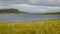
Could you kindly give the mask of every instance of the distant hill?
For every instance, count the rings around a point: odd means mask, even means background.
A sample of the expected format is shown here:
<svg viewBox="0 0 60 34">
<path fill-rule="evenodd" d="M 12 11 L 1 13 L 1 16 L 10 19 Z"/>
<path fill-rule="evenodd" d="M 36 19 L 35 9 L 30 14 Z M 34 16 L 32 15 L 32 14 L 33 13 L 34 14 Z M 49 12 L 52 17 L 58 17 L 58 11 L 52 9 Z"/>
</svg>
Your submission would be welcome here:
<svg viewBox="0 0 60 34">
<path fill-rule="evenodd" d="M 27 13 L 27 12 L 20 11 L 16 9 L 1 9 L 0 12 L 0 14 L 16 14 Z"/>
<path fill-rule="evenodd" d="M 38 13 L 34 15 L 49 15 L 53 14 L 54 15 L 59 14 L 60 16 L 60 12 L 52 12 L 48 13 Z"/>
<path fill-rule="evenodd" d="M 44 13 L 47 14 L 60 14 L 60 12 L 52 12 L 50 13 Z"/>
</svg>

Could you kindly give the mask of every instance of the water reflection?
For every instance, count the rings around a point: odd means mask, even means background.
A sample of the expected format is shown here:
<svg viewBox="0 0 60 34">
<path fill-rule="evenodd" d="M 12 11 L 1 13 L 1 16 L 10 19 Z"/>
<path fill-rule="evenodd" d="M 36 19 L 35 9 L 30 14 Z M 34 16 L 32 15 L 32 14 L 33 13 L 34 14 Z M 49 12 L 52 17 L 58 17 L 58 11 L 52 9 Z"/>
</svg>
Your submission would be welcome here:
<svg viewBox="0 0 60 34">
<path fill-rule="evenodd" d="M 60 15 L 45 15 L 47 16 L 41 15 L 37 15 L 25 14 L 0 14 L 0 21 L 2 21 L 13 22 L 22 21 L 20 22 L 25 21 L 36 21 L 45 20 L 56 19 L 60 19 Z"/>
</svg>

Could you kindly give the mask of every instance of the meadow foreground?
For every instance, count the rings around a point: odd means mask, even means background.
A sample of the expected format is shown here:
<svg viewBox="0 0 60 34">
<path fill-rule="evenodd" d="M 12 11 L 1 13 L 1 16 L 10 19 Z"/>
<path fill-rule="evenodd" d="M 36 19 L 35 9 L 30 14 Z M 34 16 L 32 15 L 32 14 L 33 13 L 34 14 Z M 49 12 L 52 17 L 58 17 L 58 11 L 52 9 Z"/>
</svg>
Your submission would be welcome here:
<svg viewBox="0 0 60 34">
<path fill-rule="evenodd" d="M 0 22 L 0 34 L 60 34 L 60 20 L 47 20 L 49 21 L 44 21 L 32 22 L 22 22 L 10 23 L 4 22 Z"/>
</svg>

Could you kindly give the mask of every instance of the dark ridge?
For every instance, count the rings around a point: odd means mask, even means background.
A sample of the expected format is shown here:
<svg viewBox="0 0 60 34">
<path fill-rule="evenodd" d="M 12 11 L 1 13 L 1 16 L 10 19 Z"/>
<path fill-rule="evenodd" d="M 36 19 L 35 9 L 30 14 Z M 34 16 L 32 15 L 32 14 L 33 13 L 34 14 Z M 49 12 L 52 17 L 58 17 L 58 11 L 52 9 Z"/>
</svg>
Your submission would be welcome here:
<svg viewBox="0 0 60 34">
<path fill-rule="evenodd" d="M 59 14 L 60 16 L 60 12 L 52 12 L 48 13 L 38 13 L 34 15 L 55 15 Z"/>
<path fill-rule="evenodd" d="M 16 14 L 27 13 L 27 12 L 16 10 L 18 9 L 0 9 L 0 14 Z"/>
<path fill-rule="evenodd" d="M 60 12 L 52 12 L 50 13 L 44 13 L 47 14 L 60 14 Z"/>
</svg>

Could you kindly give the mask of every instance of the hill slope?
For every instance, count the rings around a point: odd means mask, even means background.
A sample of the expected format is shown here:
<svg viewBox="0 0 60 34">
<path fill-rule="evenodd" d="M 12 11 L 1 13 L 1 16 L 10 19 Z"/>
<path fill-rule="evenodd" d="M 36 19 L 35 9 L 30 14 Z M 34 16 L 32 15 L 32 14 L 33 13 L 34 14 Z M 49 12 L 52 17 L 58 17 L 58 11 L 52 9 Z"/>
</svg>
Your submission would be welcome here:
<svg viewBox="0 0 60 34">
<path fill-rule="evenodd" d="M 55 15 L 59 14 L 60 16 L 60 12 L 52 12 L 48 13 L 38 13 L 34 15 Z"/>
<path fill-rule="evenodd" d="M 60 14 L 60 12 L 52 12 L 50 13 L 44 13 L 47 14 Z"/>
<path fill-rule="evenodd" d="M 27 13 L 27 12 L 20 11 L 16 9 L 1 9 L 0 12 L 0 14 L 16 14 Z"/>
</svg>

